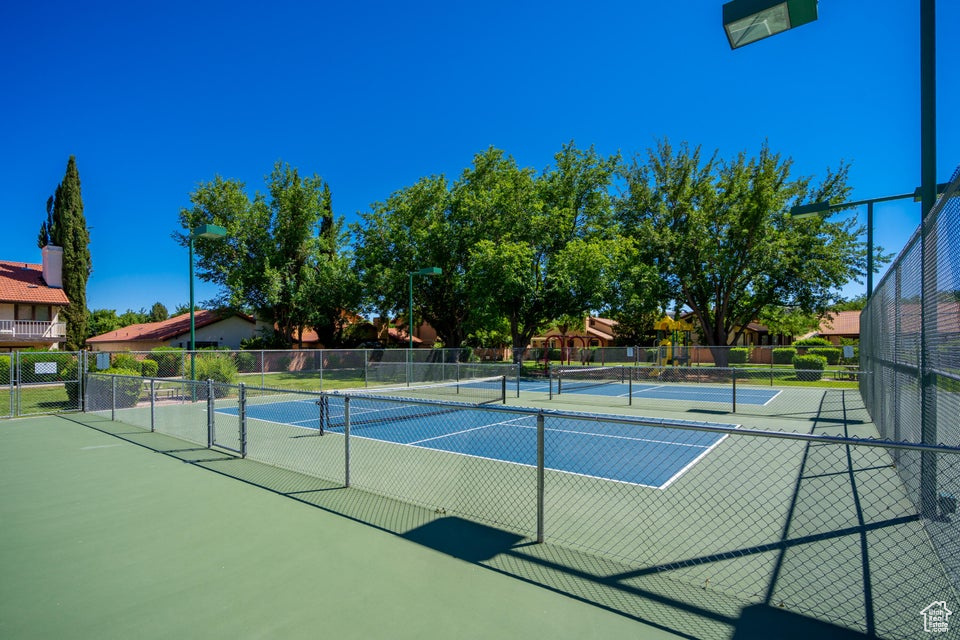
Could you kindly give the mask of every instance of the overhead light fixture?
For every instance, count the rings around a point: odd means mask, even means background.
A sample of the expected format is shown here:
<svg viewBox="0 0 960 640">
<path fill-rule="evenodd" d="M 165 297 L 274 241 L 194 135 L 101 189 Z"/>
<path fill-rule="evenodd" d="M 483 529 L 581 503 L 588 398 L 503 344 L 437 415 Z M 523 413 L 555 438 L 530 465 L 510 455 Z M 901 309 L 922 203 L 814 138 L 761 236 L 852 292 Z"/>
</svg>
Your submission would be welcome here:
<svg viewBox="0 0 960 640">
<path fill-rule="evenodd" d="M 813 21 L 817 19 L 817 0 L 733 0 L 723 5 L 723 23 L 731 48 L 735 49 L 751 43 Z"/>
</svg>

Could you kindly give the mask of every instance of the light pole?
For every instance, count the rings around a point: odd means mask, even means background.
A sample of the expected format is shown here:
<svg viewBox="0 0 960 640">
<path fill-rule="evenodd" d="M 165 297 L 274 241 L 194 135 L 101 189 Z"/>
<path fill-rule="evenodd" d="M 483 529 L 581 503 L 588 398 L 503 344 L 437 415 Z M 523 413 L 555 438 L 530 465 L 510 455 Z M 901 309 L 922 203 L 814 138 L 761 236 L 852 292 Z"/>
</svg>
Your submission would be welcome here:
<svg viewBox="0 0 960 640">
<path fill-rule="evenodd" d="M 867 261 L 867 298 L 871 297 L 873 290 L 874 258 L 873 225 L 873 204 L 903 199 L 911 198 L 918 202 L 921 198 L 921 189 L 917 188 L 914 192 L 909 193 L 835 204 L 824 201 L 791 207 L 790 216 L 798 220 L 826 214 L 832 211 L 864 205 L 867 205 L 867 242 L 868 246 Z M 944 183 L 937 185 L 938 194 L 948 186 Z"/>
<path fill-rule="evenodd" d="M 190 327 L 190 379 L 195 380 L 195 329 L 194 296 L 194 242 L 195 238 L 221 238 L 226 235 L 226 231 L 223 227 L 211 224 L 207 224 L 190 230 L 188 237 L 189 255 L 189 305 Z"/>
<path fill-rule="evenodd" d="M 920 414 L 922 444 L 937 445 L 937 374 L 931 365 L 932 348 L 928 327 L 937 327 L 937 259 L 935 246 L 930 246 L 931 222 L 929 218 L 935 203 L 936 193 L 936 92 L 935 66 L 936 62 L 935 0 L 919 0 L 920 26 L 919 78 L 920 82 L 920 159 L 921 187 L 920 262 L 921 266 L 920 347 L 919 367 L 921 380 Z M 733 0 L 723 6 L 724 26 L 733 49 L 796 26 L 788 19 L 785 27 L 771 28 L 768 23 L 773 24 L 772 15 L 783 15 L 783 6 L 787 7 L 788 18 L 793 15 L 792 6 L 800 3 L 813 6 L 813 15 L 804 14 L 805 23 L 816 19 L 816 0 Z M 920 490 L 921 513 L 928 517 L 935 517 L 937 508 L 936 499 L 937 461 L 934 452 L 925 451 L 921 453 Z M 748 36 L 737 39 L 730 36 L 735 26 Z M 761 24 L 769 33 L 750 34 L 749 30 Z"/>
<path fill-rule="evenodd" d="M 413 349 L 413 279 L 415 275 L 423 276 L 442 275 L 442 269 L 438 267 L 429 267 L 409 272 L 409 303 L 408 307 L 409 313 L 408 322 L 409 344 L 409 348 Z"/>
</svg>

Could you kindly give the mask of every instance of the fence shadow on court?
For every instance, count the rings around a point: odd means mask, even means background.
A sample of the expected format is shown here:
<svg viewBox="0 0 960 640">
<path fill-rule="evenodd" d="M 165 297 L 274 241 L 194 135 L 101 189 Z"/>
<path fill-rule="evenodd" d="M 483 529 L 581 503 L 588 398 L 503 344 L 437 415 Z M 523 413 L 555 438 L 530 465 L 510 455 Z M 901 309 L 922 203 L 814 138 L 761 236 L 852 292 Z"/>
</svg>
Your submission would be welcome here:
<svg viewBox="0 0 960 640">
<path fill-rule="evenodd" d="M 457 558 L 585 602 L 675 634 L 693 638 L 767 638 L 773 629 L 796 632 L 798 637 L 854 638 L 866 636 L 834 625 L 718 591 L 671 578 L 668 571 L 638 569 L 638 567 L 576 549 L 549 544 L 536 544 L 518 534 L 449 515 L 440 510 L 414 505 L 295 472 L 202 447 L 168 436 L 89 414 L 63 416 L 64 418 L 223 476 L 229 477 L 399 536 Z"/>
</svg>

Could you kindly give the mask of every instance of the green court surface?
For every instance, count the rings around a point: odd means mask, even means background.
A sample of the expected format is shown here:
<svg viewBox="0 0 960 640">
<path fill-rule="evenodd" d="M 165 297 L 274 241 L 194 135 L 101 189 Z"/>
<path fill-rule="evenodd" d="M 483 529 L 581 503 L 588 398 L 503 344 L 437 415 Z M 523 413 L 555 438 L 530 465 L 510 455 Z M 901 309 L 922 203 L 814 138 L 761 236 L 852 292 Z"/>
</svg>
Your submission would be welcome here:
<svg viewBox="0 0 960 640">
<path fill-rule="evenodd" d="M 217 456 L 206 450 L 158 452 L 57 416 L 0 422 L 0 638 L 451 638 L 536 637 L 567 638 L 674 637 L 662 630 L 471 563 L 379 529 L 182 461 L 185 456 L 195 455 L 193 462 Z M 178 446 L 169 437 L 163 444 Z"/>
<path fill-rule="evenodd" d="M 874 518 L 890 524 L 858 528 L 845 488 L 851 461 L 834 456 L 835 448 L 768 445 L 778 454 L 759 470 L 789 481 L 769 488 L 756 477 L 753 485 L 776 497 L 791 525 L 791 537 L 746 528 L 750 511 L 716 513 L 717 524 L 738 532 L 718 558 L 697 557 L 684 548 L 691 521 L 675 522 L 652 507 L 638 525 L 650 529 L 649 544 L 693 559 L 688 563 L 638 565 L 556 544 L 537 544 L 518 534 L 285 469 L 244 459 L 90 413 L 0 422 L 0 638 L 220 638 L 733 638 L 851 638 L 863 635 L 786 610 L 782 603 L 809 602 L 830 588 L 824 613 L 857 627 L 865 611 L 876 611 L 875 629 L 899 628 L 931 598 L 925 590 L 939 584 L 929 553 L 913 543 L 923 532 L 911 518 L 901 522 L 886 512 Z M 727 572 L 730 579 L 775 573 L 767 596 L 742 597 L 715 587 Z M 875 479 L 859 489 L 888 497 L 890 471 L 854 454 L 853 467 Z M 711 464 L 756 450 L 729 440 Z M 840 551 L 853 566 L 839 575 L 824 569 Z M 870 544 L 869 535 L 892 531 L 882 545 Z M 785 475 L 782 462 L 788 454 L 798 468 Z M 695 504 L 692 493 L 662 500 Z M 871 573 L 866 572 L 866 548 L 870 548 Z M 697 576 L 712 565 L 709 581 Z"/>
</svg>

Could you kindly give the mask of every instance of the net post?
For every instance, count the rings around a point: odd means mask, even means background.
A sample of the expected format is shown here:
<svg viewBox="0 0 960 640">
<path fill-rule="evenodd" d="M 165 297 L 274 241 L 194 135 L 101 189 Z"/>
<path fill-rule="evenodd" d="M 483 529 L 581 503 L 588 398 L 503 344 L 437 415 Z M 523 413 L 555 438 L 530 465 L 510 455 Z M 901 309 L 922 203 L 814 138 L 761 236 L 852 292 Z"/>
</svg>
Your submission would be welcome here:
<svg viewBox="0 0 960 640">
<path fill-rule="evenodd" d="M 350 488 L 350 466 L 351 462 L 350 447 L 350 396 L 344 396 L 344 453 L 345 457 L 344 476 L 344 488 Z"/>
<path fill-rule="evenodd" d="M 501 388 L 502 404 L 507 404 L 506 397 L 506 380 L 507 378 L 506 375 L 501 376 Z"/>
<path fill-rule="evenodd" d="M 541 410 L 537 415 L 537 536 L 536 540 L 538 544 L 544 542 L 544 510 L 545 478 L 544 470 L 545 468 L 545 448 L 544 444 L 545 422 L 545 418 L 544 414 Z"/>
<path fill-rule="evenodd" d="M 115 421 L 116 417 L 116 377 L 115 375 L 111 377 L 112 384 L 111 403 L 111 421 Z"/>
<path fill-rule="evenodd" d="M 208 437 L 208 448 L 213 447 L 215 436 L 214 429 L 215 417 L 213 379 L 208 379 L 206 383 L 207 393 L 207 415 Z"/>
<path fill-rule="evenodd" d="M 155 380 L 151 377 L 149 386 L 150 406 L 150 431 L 155 433 L 155 401 L 156 397 Z"/>
<path fill-rule="evenodd" d="M 238 384 L 238 409 L 240 436 L 240 452 L 242 458 L 246 458 L 247 452 L 247 426 L 246 403 L 246 387 L 244 383 Z"/>
</svg>

